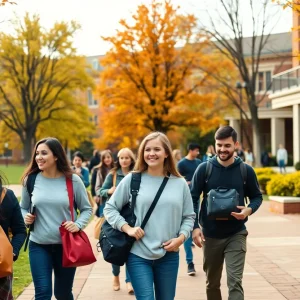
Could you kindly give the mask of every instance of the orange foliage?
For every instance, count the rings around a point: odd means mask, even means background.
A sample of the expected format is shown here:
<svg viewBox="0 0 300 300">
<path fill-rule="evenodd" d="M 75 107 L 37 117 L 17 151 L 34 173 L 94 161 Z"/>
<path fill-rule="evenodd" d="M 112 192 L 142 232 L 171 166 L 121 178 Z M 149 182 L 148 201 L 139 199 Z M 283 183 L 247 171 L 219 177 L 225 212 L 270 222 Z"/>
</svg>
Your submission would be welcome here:
<svg viewBox="0 0 300 300">
<path fill-rule="evenodd" d="M 180 127 L 197 126 L 201 132 L 206 132 L 217 126 L 220 122 L 219 116 L 221 104 L 217 100 L 217 94 L 211 91 L 208 87 L 212 79 L 208 74 L 217 68 L 216 64 L 211 63 L 210 56 L 211 49 L 208 38 L 197 31 L 197 19 L 192 15 L 180 15 L 177 9 L 167 0 L 163 3 L 154 0 L 150 6 L 140 5 L 133 17 L 133 25 L 123 20 L 119 21 L 124 29 L 117 32 L 115 36 L 103 38 L 112 44 L 112 47 L 100 64 L 104 67 L 98 89 L 101 99 L 102 118 L 100 124 L 104 134 L 99 145 L 104 146 L 116 142 L 120 145 L 135 148 L 141 138 L 149 131 L 157 131 L 168 132 Z M 199 70 L 200 65 L 205 67 L 206 71 Z"/>
</svg>

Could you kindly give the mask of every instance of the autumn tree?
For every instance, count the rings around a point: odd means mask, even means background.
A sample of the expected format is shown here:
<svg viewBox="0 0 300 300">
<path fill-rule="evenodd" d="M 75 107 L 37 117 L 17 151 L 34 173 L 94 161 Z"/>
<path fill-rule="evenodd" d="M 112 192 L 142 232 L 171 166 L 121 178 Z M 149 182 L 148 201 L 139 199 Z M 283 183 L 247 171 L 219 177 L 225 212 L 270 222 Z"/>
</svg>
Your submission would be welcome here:
<svg viewBox="0 0 300 300">
<path fill-rule="evenodd" d="M 14 34 L 0 33 L 0 107 L 0 119 L 10 131 L 15 133 L 23 145 L 25 161 L 28 161 L 31 155 L 33 145 L 36 140 L 37 136 L 44 136 L 52 133 L 56 136 L 64 135 L 66 139 L 72 139 L 77 131 L 89 126 L 87 107 L 77 95 L 77 90 L 83 90 L 93 85 L 93 81 L 88 71 L 87 63 L 85 58 L 77 55 L 73 43 L 73 36 L 80 26 L 75 22 L 66 23 L 64 22 L 56 23 L 51 29 L 47 30 L 41 27 L 39 17 L 26 14 L 23 20 L 15 21 Z"/>
<path fill-rule="evenodd" d="M 267 87 L 265 95 L 258 97 L 256 95 L 259 67 L 263 50 L 267 48 L 271 31 L 270 20 L 276 23 L 276 15 L 270 12 L 272 4 L 269 0 L 263 0 L 257 8 L 258 3 L 253 0 L 246 1 L 240 0 L 220 0 L 214 14 L 210 11 L 206 11 L 209 18 L 208 24 L 202 24 L 201 29 L 213 39 L 215 48 L 225 57 L 231 61 L 238 71 L 239 75 L 239 81 L 246 83 L 246 88 L 243 89 L 244 99 L 246 99 L 246 105 L 241 105 L 238 100 L 237 91 L 234 84 L 228 85 L 228 74 L 224 73 L 220 75 L 218 72 L 214 72 L 214 77 L 217 78 L 229 100 L 241 111 L 245 119 L 252 125 L 253 133 L 253 152 L 256 158 L 256 164 L 260 165 L 260 160 L 262 143 L 260 125 L 258 114 L 259 106 L 265 98 L 270 87 Z M 251 53 L 245 53 L 245 30 L 241 8 L 243 4 L 243 7 L 248 6 L 248 11 L 251 21 L 251 34 L 247 42 L 247 47 Z M 248 116 L 249 111 L 250 119 Z"/>
<path fill-rule="evenodd" d="M 116 36 L 103 38 L 112 45 L 111 49 L 101 61 L 104 70 L 101 74 L 101 82 L 98 89 L 100 94 L 102 106 L 102 114 L 101 125 L 103 132 L 102 144 L 117 141 L 120 146 L 127 146 L 136 147 L 137 140 L 150 131 L 157 131 L 168 132 L 177 128 L 195 126 L 203 132 L 210 130 L 218 125 L 220 121 L 220 108 L 225 104 L 218 100 L 215 93 L 211 92 L 207 86 L 209 78 L 206 72 L 196 71 L 198 64 L 205 64 L 210 71 L 214 66 L 210 66 L 209 51 L 209 43 L 206 36 L 202 34 L 196 34 L 197 20 L 193 15 L 181 15 L 176 7 L 168 1 L 152 1 L 151 6 L 140 5 L 133 17 L 133 22 L 120 21 L 122 29 L 117 31 Z"/>
<path fill-rule="evenodd" d="M 0 6 L 3 6 L 7 4 L 16 4 L 16 2 L 8 0 L 0 0 Z"/>
</svg>

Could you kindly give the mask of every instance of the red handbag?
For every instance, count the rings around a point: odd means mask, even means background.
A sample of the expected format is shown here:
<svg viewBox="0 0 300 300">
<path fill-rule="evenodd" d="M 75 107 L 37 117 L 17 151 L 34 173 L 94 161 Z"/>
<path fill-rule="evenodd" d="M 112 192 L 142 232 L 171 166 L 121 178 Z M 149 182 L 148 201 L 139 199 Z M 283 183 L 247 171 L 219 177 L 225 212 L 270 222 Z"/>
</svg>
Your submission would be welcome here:
<svg viewBox="0 0 300 300">
<path fill-rule="evenodd" d="M 84 231 L 79 231 L 75 233 L 71 233 L 70 231 L 66 230 L 64 226 L 61 225 L 59 229 L 61 234 L 62 242 L 63 253 L 62 260 L 62 267 L 78 267 L 88 265 L 93 263 L 97 260 L 93 252 L 91 245 L 87 236 Z M 70 178 L 66 178 L 66 182 L 69 200 L 72 221 L 74 222 L 74 207 L 73 209 L 74 194 L 72 181 Z"/>
</svg>

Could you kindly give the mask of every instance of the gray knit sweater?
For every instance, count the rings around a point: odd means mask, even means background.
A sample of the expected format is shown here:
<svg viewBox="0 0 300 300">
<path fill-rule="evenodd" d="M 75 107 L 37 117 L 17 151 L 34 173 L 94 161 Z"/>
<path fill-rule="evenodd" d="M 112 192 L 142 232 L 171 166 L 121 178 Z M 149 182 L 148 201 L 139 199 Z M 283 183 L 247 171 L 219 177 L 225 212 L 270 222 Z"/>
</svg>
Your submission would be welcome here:
<svg viewBox="0 0 300 300">
<path fill-rule="evenodd" d="M 143 238 L 136 242 L 131 250 L 132 253 L 143 258 L 152 260 L 161 258 L 165 255 L 166 251 L 159 247 L 162 243 L 176 237 L 182 233 L 188 238 L 193 227 L 195 216 L 191 195 L 187 184 L 184 178 L 179 178 L 171 175 L 169 180 L 144 230 L 146 235 Z M 131 201 L 130 184 L 132 175 L 128 174 L 120 183 L 110 199 L 106 204 L 104 211 L 104 215 L 113 228 L 120 230 L 126 222 L 123 217 L 119 213 L 124 205 Z M 143 172 L 141 179 L 141 183 L 134 211 L 137 218 L 136 226 L 140 226 L 163 180 L 163 177 L 157 176 L 152 176 Z"/>
</svg>

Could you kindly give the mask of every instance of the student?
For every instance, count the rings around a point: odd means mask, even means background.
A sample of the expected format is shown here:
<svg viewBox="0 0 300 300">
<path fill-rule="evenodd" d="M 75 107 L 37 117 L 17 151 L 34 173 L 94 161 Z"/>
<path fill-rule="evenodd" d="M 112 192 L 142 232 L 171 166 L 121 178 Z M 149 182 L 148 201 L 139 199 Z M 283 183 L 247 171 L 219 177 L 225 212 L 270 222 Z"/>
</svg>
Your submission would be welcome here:
<svg viewBox="0 0 300 300">
<path fill-rule="evenodd" d="M 95 197 L 94 197 L 96 204 L 97 202 L 97 207 L 96 216 L 100 217 L 103 215 L 103 211 L 105 204 L 106 199 L 101 197 L 100 194 L 100 188 L 102 187 L 104 180 L 105 182 L 106 177 L 112 168 L 114 168 L 114 163 L 112 154 L 110 150 L 105 150 L 101 152 L 101 160 L 100 164 L 96 166 L 93 170 L 92 175 L 92 181 L 96 180 L 95 181 L 95 189 L 94 193 Z"/>
<path fill-rule="evenodd" d="M 214 148 L 214 146 L 213 145 L 209 145 L 207 149 L 206 154 L 203 155 L 202 161 L 204 162 L 216 155 Z"/>
<path fill-rule="evenodd" d="M 59 230 L 61 223 L 69 231 L 73 233 L 83 229 L 87 224 L 92 213 L 92 209 L 89 203 L 87 194 L 83 183 L 79 176 L 74 174 L 68 162 L 64 149 L 57 139 L 49 137 L 39 141 L 35 146 L 32 158 L 22 178 L 23 187 L 22 192 L 22 197 L 20 205 L 25 222 L 28 225 L 34 223 L 34 230 L 31 232 L 29 246 L 29 256 L 30 264 L 35 290 L 35 300 L 51 300 L 52 294 L 52 272 L 54 269 L 54 294 L 57 300 L 73 300 L 72 288 L 76 270 L 75 266 L 66 268 L 62 266 L 62 242 Z M 68 194 L 66 186 L 66 178 L 71 178 L 73 183 L 74 195 L 74 201 L 80 214 L 74 222 L 70 221 L 71 217 Z M 26 185 L 29 176 L 35 173 L 37 174 L 31 199 L 28 193 Z M 36 209 L 35 215 L 30 214 L 33 204 Z M 74 214 L 76 217 L 76 212 L 74 208 Z"/>
<path fill-rule="evenodd" d="M 0 225 L 5 233 L 8 239 L 10 239 L 9 234 L 9 229 L 12 235 L 11 242 L 13 250 L 13 261 L 17 260 L 20 250 L 26 238 L 26 229 L 23 218 L 21 212 L 18 200 L 12 190 L 3 187 L 3 178 L 0 174 Z M 12 282 L 13 274 L 5 277 L 0 278 L 0 299 L 9 300 L 13 300 L 12 291 Z"/>
<path fill-rule="evenodd" d="M 194 173 L 197 168 L 201 163 L 201 160 L 197 158 L 200 152 L 200 147 L 198 144 L 194 143 L 190 143 L 188 146 L 188 153 L 186 157 L 179 161 L 177 166 L 178 168 L 179 173 L 184 177 L 188 184 L 189 188 L 191 187 L 191 183 Z M 194 267 L 192 247 L 193 246 L 192 241 L 192 236 L 190 236 L 184 243 L 184 249 L 186 254 L 187 270 L 187 274 L 190 276 L 194 276 L 196 273 L 195 267 Z"/>
<path fill-rule="evenodd" d="M 276 159 L 279 167 L 280 173 L 286 173 L 286 167 L 288 160 L 288 156 L 287 151 L 281 143 L 279 146 L 279 149 L 277 151 Z"/>
<path fill-rule="evenodd" d="M 116 167 L 112 169 L 106 178 L 100 190 L 100 196 L 105 199 L 108 199 L 114 192 L 116 188 L 123 178 L 131 171 L 132 171 L 135 163 L 135 158 L 133 152 L 128 148 L 124 148 L 119 151 L 117 155 L 118 159 L 116 163 Z M 119 278 L 120 270 L 120 266 L 112 265 L 112 272 L 114 276 L 113 281 L 113 289 L 116 291 L 120 290 L 120 282 Z M 134 291 L 131 282 L 130 276 L 126 267 L 126 277 L 125 281 L 127 286 L 128 294 L 134 294 Z"/>
<path fill-rule="evenodd" d="M 174 158 L 175 163 L 177 166 L 177 164 L 182 158 L 181 151 L 178 149 L 174 149 L 172 153 Z"/>
<path fill-rule="evenodd" d="M 224 260 L 226 264 L 228 293 L 229 295 L 228 299 L 244 300 L 244 293 L 242 285 L 242 280 L 246 254 L 247 238 L 248 232 L 245 225 L 249 216 L 256 212 L 262 202 L 262 195 L 258 185 L 256 175 L 252 167 L 248 165 L 240 166 L 244 163 L 240 157 L 234 157 L 234 152 L 238 145 L 236 132 L 231 126 L 225 126 L 218 129 L 215 135 L 216 148 L 217 156 L 200 165 L 193 176 L 191 192 L 193 198 L 195 211 L 197 215 L 195 222 L 193 234 L 193 240 L 198 247 L 203 247 L 203 268 L 206 274 L 206 290 L 207 300 L 222 300 L 220 285 Z M 217 192 L 219 187 L 232 192 L 238 195 L 238 204 L 228 216 L 228 219 L 220 218 L 213 219 L 208 217 L 209 203 L 208 195 L 210 191 Z M 208 162 L 212 166 L 210 176 L 206 171 Z M 247 207 L 245 206 L 244 197 L 248 197 L 250 202 Z M 201 192 L 204 195 L 200 210 L 199 205 Z M 246 182 L 241 171 L 246 169 Z M 226 198 L 220 198 L 225 204 Z M 221 214 L 224 206 L 220 208 Z M 218 207 L 217 202 L 214 207 Z M 232 198 L 228 199 L 232 202 Z"/>
<path fill-rule="evenodd" d="M 139 148 L 138 157 L 134 170 L 141 173 L 141 182 L 134 211 L 137 218 L 135 228 L 130 227 L 120 214 L 122 207 L 131 201 L 130 186 L 132 175 L 128 174 L 121 182 L 104 208 L 104 214 L 109 223 L 115 228 L 137 239 L 132 248 L 127 263 L 127 267 L 130 275 L 137 300 L 173 300 L 175 296 L 179 261 L 178 249 L 189 236 L 192 229 L 195 216 L 192 205 L 191 195 L 186 181 L 178 173 L 174 160 L 170 143 L 165 134 L 158 132 L 154 132 L 145 137 Z M 170 177 L 144 230 L 140 228 L 141 224 L 163 181 L 166 176 Z"/>
<path fill-rule="evenodd" d="M 89 171 L 87 168 L 83 167 L 84 158 L 82 153 L 79 151 L 78 151 L 74 153 L 73 158 L 73 167 L 72 167 L 75 172 L 82 180 L 86 188 L 89 187 L 90 183 L 89 176 Z"/>
</svg>

